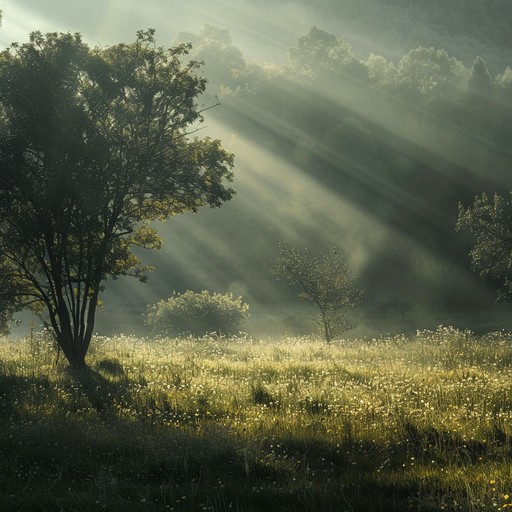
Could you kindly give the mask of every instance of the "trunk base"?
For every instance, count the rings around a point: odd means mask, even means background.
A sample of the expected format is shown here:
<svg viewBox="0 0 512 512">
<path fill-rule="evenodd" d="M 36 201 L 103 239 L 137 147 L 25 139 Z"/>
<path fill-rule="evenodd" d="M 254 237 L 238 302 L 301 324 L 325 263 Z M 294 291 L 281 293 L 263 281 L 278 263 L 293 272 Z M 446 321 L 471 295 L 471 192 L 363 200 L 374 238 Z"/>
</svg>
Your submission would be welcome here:
<svg viewBox="0 0 512 512">
<path fill-rule="evenodd" d="M 70 363 L 64 370 L 67 374 L 74 375 L 78 375 L 89 374 L 92 370 L 85 362 L 81 364 L 74 363 Z"/>
</svg>

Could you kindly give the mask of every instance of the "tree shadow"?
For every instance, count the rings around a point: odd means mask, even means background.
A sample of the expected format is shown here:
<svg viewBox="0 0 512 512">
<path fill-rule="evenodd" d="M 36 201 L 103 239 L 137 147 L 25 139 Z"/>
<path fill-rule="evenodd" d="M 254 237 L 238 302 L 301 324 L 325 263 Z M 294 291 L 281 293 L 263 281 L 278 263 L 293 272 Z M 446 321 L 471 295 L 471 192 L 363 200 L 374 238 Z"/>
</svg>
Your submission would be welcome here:
<svg viewBox="0 0 512 512">
<path fill-rule="evenodd" d="M 105 359 L 98 362 L 94 368 L 89 367 L 77 368 L 69 367 L 65 370 L 70 383 L 74 390 L 82 393 L 92 407 L 102 419 L 114 419 L 116 416 L 116 405 L 121 403 L 126 404 L 133 403 L 128 389 L 129 381 L 125 375 L 123 367 L 117 360 L 111 359 Z M 113 380 L 107 378 L 98 370 L 113 377 Z"/>
<path fill-rule="evenodd" d="M 2 417 L 6 419 L 16 414 L 19 404 L 19 396 L 27 392 L 30 384 L 28 380 L 16 375 L 10 375 L 0 374 L 0 406 L 2 413 Z M 47 379 L 38 379 L 35 385 L 42 387 L 47 381 Z"/>
</svg>

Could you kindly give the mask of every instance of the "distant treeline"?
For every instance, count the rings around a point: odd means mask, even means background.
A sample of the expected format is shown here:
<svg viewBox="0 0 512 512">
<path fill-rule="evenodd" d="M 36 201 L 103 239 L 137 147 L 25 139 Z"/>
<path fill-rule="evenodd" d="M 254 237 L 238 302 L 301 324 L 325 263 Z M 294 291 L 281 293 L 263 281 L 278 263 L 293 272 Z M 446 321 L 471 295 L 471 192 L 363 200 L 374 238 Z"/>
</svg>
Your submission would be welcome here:
<svg viewBox="0 0 512 512">
<path fill-rule="evenodd" d="M 393 48 L 398 48 L 405 52 L 420 45 L 444 48 L 451 54 L 462 60 L 469 66 L 475 55 L 483 56 L 494 71 L 511 64 L 510 49 L 512 45 L 512 4 L 507 0 L 433 0 L 429 1 L 413 0 L 297 0 L 304 8 L 327 21 L 335 20 L 337 24 L 343 23 L 356 34 L 361 34 L 371 38 L 376 45 L 384 45 L 389 47 L 388 53 Z"/>
</svg>

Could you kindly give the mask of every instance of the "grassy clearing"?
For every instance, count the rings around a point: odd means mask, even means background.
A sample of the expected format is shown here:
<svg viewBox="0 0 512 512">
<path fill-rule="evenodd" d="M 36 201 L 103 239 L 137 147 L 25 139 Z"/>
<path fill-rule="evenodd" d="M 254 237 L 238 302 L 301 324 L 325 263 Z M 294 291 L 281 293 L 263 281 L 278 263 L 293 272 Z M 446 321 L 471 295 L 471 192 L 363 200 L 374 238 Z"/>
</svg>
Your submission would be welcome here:
<svg viewBox="0 0 512 512">
<path fill-rule="evenodd" d="M 430 511 L 447 510 L 480 511 L 512 508 L 512 336 L 500 332 L 478 338 L 467 332 L 443 327 L 434 332 L 422 332 L 412 339 L 401 337 L 327 344 L 310 339 L 254 340 L 143 340 L 125 337 L 95 339 L 89 361 L 94 371 L 89 375 L 68 375 L 62 362 L 55 366 L 55 353 L 50 342 L 41 335 L 22 341 L 0 340 L 0 511 L 100 510 L 265 511 Z"/>
</svg>

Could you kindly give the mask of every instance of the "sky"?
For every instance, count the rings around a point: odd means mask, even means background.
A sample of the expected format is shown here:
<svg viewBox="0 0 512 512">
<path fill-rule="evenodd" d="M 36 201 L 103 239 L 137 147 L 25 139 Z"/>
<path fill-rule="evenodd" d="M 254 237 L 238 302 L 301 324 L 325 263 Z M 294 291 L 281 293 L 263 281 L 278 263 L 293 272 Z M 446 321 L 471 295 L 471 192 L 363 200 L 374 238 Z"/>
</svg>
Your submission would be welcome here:
<svg viewBox="0 0 512 512">
<path fill-rule="evenodd" d="M 4 48 L 15 42 L 25 42 L 32 31 L 51 32 L 81 32 L 88 44 L 103 46 L 120 42 L 129 42 L 135 38 L 135 31 L 151 27 L 157 29 L 157 41 L 164 46 L 172 44 L 180 31 L 197 31 L 207 23 L 231 30 L 234 45 L 243 48 L 247 58 L 276 61 L 286 59 L 287 49 L 296 41 L 297 36 L 307 31 L 310 26 L 310 22 L 302 9 L 291 4 L 266 5 L 265 9 L 259 9 L 244 1 L 218 0 L 214 2 L 201 0 L 148 0 L 144 2 L 133 0 L 35 0 L 4 0 L 2 4 L 3 18 L 0 30 L 0 46 Z"/>
</svg>

